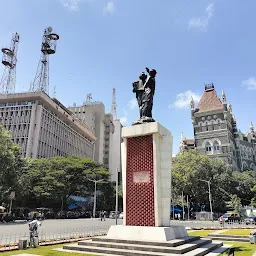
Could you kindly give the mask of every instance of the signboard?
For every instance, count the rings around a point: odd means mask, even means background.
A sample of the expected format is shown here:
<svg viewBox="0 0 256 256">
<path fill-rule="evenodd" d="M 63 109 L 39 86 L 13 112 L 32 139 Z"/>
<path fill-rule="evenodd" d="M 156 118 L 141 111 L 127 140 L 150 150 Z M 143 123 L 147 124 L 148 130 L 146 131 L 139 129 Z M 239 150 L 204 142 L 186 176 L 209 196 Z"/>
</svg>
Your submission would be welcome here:
<svg viewBox="0 0 256 256">
<path fill-rule="evenodd" d="M 133 173 L 133 182 L 136 183 L 146 183 L 150 182 L 149 171 L 136 171 L 134 172 Z"/>
<path fill-rule="evenodd" d="M 10 195 L 10 199 L 14 199 L 15 197 L 15 192 L 13 190 Z"/>
</svg>

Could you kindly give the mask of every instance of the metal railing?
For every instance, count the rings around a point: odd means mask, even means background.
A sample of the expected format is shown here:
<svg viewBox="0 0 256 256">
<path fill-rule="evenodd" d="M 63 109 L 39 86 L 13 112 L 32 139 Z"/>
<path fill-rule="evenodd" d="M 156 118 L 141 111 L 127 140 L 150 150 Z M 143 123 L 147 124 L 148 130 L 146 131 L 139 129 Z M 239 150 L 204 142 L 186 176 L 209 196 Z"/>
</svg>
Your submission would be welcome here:
<svg viewBox="0 0 256 256">
<path fill-rule="evenodd" d="M 209 221 L 193 220 L 189 221 L 185 220 L 186 221 L 180 220 L 171 220 L 170 223 L 170 225 L 175 225 L 184 226 L 188 228 L 197 229 L 220 229 L 225 228 L 230 229 L 235 228 L 237 229 L 242 228 L 246 228 L 250 229 L 255 228 L 255 224 L 248 224 L 244 221 L 234 221 L 224 222 L 224 225 L 222 224 L 218 221 Z"/>
<path fill-rule="evenodd" d="M 42 230 L 38 232 L 39 244 L 40 245 L 54 244 L 81 240 L 92 237 L 97 236 L 101 236 L 106 235 L 107 232 L 110 226 L 111 225 L 107 225 L 103 226 L 99 226 L 87 228 L 64 229 L 60 229 L 55 231 L 56 232 L 51 232 L 47 233 Z M 29 243 L 29 230 L 28 232 L 16 234 L 6 235 L 0 235 L 0 251 L 4 251 L 8 250 L 17 249 L 18 247 L 19 240 L 21 240 L 26 239 Z"/>
</svg>

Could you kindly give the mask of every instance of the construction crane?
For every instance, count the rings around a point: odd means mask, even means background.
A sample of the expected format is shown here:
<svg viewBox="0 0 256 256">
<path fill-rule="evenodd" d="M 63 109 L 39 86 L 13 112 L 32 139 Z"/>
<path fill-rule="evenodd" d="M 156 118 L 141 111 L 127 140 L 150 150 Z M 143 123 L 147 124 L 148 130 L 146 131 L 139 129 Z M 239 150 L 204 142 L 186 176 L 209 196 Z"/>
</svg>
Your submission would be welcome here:
<svg viewBox="0 0 256 256">
<path fill-rule="evenodd" d="M 11 48 L 3 48 L 1 49 L 3 54 L 2 60 L 2 64 L 5 66 L 3 74 L 0 83 L 0 92 L 3 94 L 15 93 L 16 75 L 17 54 L 19 39 L 19 34 L 15 33 L 12 38 L 11 44 Z"/>
</svg>

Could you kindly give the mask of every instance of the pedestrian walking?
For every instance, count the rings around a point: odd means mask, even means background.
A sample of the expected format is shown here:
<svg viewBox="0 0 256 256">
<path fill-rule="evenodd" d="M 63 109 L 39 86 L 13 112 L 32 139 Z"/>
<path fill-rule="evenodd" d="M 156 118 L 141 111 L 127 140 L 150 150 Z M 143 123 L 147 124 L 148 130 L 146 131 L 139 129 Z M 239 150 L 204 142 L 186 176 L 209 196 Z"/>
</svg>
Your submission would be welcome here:
<svg viewBox="0 0 256 256">
<path fill-rule="evenodd" d="M 223 216 L 222 215 L 219 219 L 219 220 L 221 227 L 225 227 L 224 226 L 225 221 Z"/>
</svg>

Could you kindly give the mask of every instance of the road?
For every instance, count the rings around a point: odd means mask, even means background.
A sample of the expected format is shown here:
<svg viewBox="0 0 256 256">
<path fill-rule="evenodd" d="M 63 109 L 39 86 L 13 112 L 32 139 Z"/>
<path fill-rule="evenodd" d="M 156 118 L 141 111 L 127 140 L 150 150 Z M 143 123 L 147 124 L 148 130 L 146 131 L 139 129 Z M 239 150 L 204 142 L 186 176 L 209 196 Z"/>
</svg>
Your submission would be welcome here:
<svg viewBox="0 0 256 256">
<path fill-rule="evenodd" d="M 62 220 L 46 220 L 42 221 L 42 225 L 39 229 L 39 237 L 42 239 L 49 239 L 53 238 L 66 237 L 74 235 L 81 235 L 92 234 L 105 231 L 106 232 L 111 225 L 115 225 L 115 219 L 106 219 L 106 221 L 100 221 L 100 219 L 66 219 Z M 3 244 L 15 242 L 21 238 L 29 236 L 28 222 L 16 222 L 14 223 L 0 224 L 0 244 Z M 123 220 L 119 219 L 117 224 L 122 224 Z"/>
</svg>

